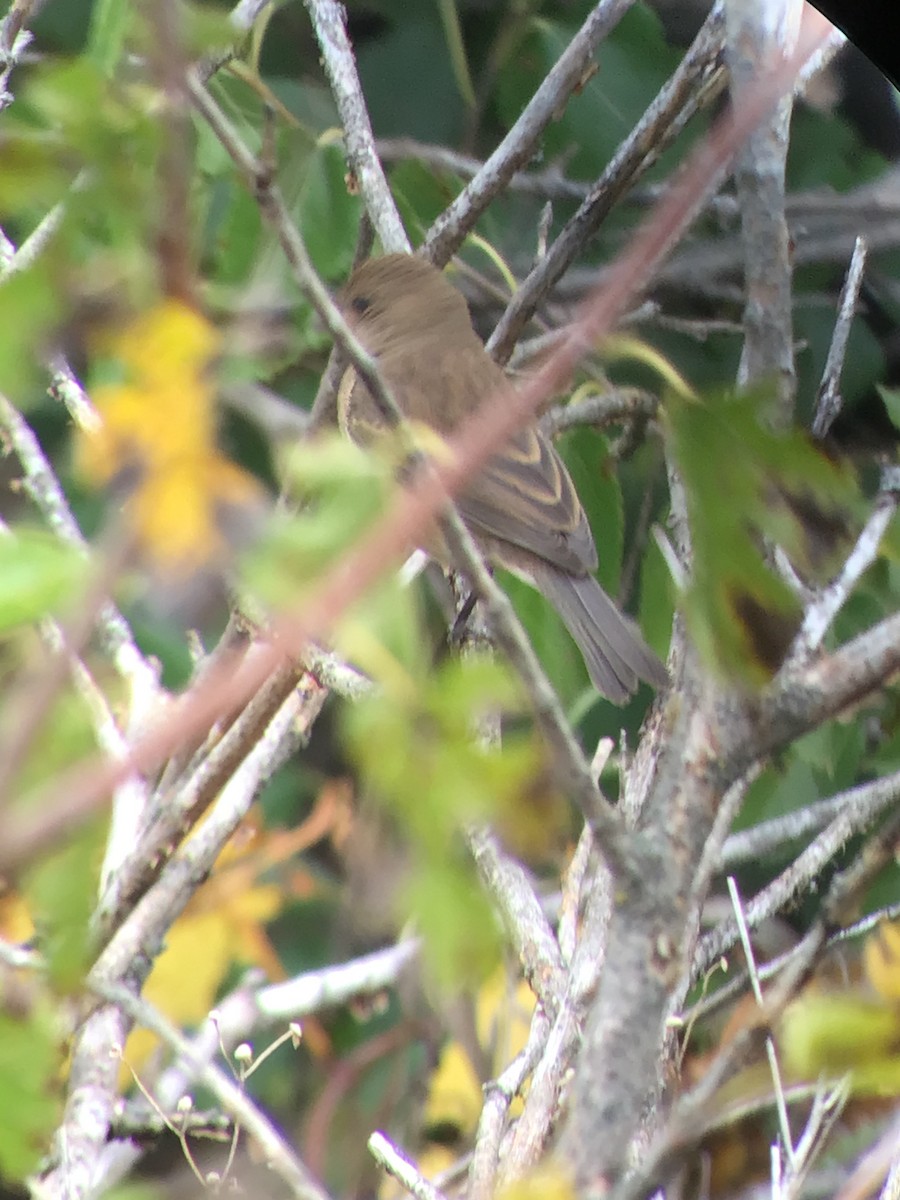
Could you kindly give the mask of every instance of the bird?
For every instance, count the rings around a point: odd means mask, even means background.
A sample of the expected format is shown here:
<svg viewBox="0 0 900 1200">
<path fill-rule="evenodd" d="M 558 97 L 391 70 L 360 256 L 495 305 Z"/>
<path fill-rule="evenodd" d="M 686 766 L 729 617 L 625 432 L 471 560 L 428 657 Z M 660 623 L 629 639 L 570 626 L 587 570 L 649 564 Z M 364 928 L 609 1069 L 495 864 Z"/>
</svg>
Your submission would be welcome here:
<svg viewBox="0 0 900 1200">
<path fill-rule="evenodd" d="M 455 498 L 459 513 L 486 558 L 526 579 L 555 608 L 579 648 L 594 688 L 615 704 L 624 704 L 637 690 L 639 679 L 661 689 L 669 681 L 665 666 L 645 642 L 635 624 L 623 614 L 594 577 L 599 561 L 590 525 L 565 464 L 548 437 L 531 423 L 506 442 Z M 466 300 L 440 270 L 420 257 L 397 252 L 369 259 L 356 268 L 338 295 L 338 304 L 355 336 L 373 359 L 405 418 L 447 439 L 485 402 L 500 403 L 513 384 L 490 356 L 473 328 Z M 388 422 L 368 388 L 351 367 L 341 384 L 338 400 L 339 425 L 358 444 L 371 445 L 383 436 Z M 441 559 L 430 540 L 426 548 Z"/>
</svg>

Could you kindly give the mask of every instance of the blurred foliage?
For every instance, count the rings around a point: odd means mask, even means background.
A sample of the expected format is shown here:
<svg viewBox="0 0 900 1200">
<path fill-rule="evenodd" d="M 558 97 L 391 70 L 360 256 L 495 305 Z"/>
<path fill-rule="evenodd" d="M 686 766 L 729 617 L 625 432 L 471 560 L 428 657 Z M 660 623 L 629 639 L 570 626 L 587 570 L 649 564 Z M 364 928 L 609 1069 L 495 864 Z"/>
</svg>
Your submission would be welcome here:
<svg viewBox="0 0 900 1200">
<path fill-rule="evenodd" d="M 780 545 L 802 580 L 812 584 L 830 578 L 852 546 L 854 533 L 861 527 L 861 506 L 854 471 L 829 456 L 802 431 L 778 431 L 767 425 L 768 396 L 761 391 L 693 399 L 670 394 L 664 408 L 673 454 L 685 482 L 693 558 L 693 576 L 684 604 L 694 641 L 708 660 L 728 677 L 758 685 L 769 681 L 783 660 L 802 617 L 798 596 L 768 562 L 770 545 Z"/>
<path fill-rule="evenodd" d="M 169 108 L 153 71 L 154 7 L 113 0 L 49 2 L 34 23 L 36 56 L 10 77 L 14 101 L 0 116 L 0 225 L 15 247 L 39 237 L 0 286 L 0 390 L 28 413 L 84 529 L 100 541 L 135 509 L 151 572 L 132 571 L 118 597 L 169 687 L 184 684 L 192 668 L 186 624 L 210 647 L 222 629 L 223 605 L 196 602 L 176 614 L 164 568 L 173 561 L 222 573 L 252 618 L 293 609 L 390 503 L 385 465 L 331 439 L 297 449 L 252 388 L 268 388 L 289 407 L 309 408 L 330 346 L 247 187 L 206 125 Z M 502 665 L 442 659 L 444 626 L 423 586 L 400 587 L 391 575 L 341 619 L 336 648 L 378 682 L 378 697 L 327 707 L 303 756 L 285 765 L 265 790 L 255 844 L 231 849 L 169 936 L 146 994 L 176 1021 L 192 1026 L 250 963 L 276 977 L 313 969 L 394 933 L 412 915 L 425 938 L 435 994 L 317 1016 L 297 1054 L 279 1051 L 249 1084 L 287 1123 L 307 1113 L 305 1151 L 344 1195 L 363 1190 L 368 1167 L 347 1157 L 399 1093 L 413 1144 L 423 1122 L 442 1123 L 441 1091 L 461 1093 L 463 1137 L 478 1103 L 492 1020 L 515 1030 L 503 1053 L 521 1045 L 522 995 L 497 994 L 500 931 L 463 848 L 465 827 L 487 821 L 554 882 L 566 827 L 515 686 Z M 575 387 L 604 378 L 661 392 L 660 363 L 697 395 L 664 393 L 662 423 L 687 489 L 697 574 L 682 606 L 697 644 L 717 669 L 749 688 L 769 679 L 797 622 L 796 601 L 769 566 L 768 545 L 779 541 L 808 580 L 825 580 L 858 527 L 866 481 L 797 432 L 773 433 L 759 417 L 766 397 L 731 393 L 740 340 L 707 320 L 741 317 L 727 287 L 714 302 L 688 288 L 658 294 L 666 315 L 698 322 L 699 337 L 669 322 L 640 325 L 645 361 L 592 362 Z M 484 157 L 493 149 L 592 6 L 589 0 L 350 0 L 349 23 L 376 135 L 410 137 Z M 322 277 L 336 286 L 353 262 L 362 207 L 348 183 L 337 118 L 302 5 L 283 3 L 209 86 L 247 146 L 271 155 L 281 191 Z M 49 964 L 34 990 L 5 991 L 0 1020 L 0 1175 L 22 1178 L 57 1121 L 64 1048 L 58 1013 L 91 962 L 87 921 L 96 891 L 103 830 L 92 825 L 0 899 L 0 933 L 13 942 L 35 936 Z M 598 541 L 601 582 L 638 614 L 650 643 L 665 653 L 677 594 L 653 530 L 668 520 L 659 428 L 651 423 L 645 445 L 630 427 L 572 430 L 559 439 Z M 29 679 L 42 661 L 35 630 L 47 616 L 73 619 L 94 568 L 90 560 L 42 530 L 7 458 L 0 513 L 13 532 L 0 537 L 1 738 L 12 740 Z M 596 72 L 549 125 L 529 170 L 552 168 L 587 184 L 598 175 L 680 58 L 648 6 L 636 3 L 599 51 Z M 900 766 L 900 711 L 893 691 L 880 704 L 807 735 L 753 783 L 739 823 L 748 826 Z M 787 1041 L 804 1072 L 865 1055 L 882 1090 L 896 1036 L 894 945 L 866 950 L 870 982 L 880 999 L 849 997 L 800 1010 Z M 553 611 L 519 581 L 500 575 L 588 751 L 606 734 L 633 746 L 648 703 L 646 690 L 622 711 L 596 700 L 577 652 Z M 841 118 L 804 108 L 796 113 L 789 167 L 791 187 L 845 190 L 876 177 L 885 165 Z M 85 697 L 69 685 L 49 710 L 16 779 L 27 799 L 91 749 L 94 733 Z M 797 269 L 798 413 L 808 417 L 831 335 L 839 268 Z M 390 875 L 389 916 L 373 935 L 363 913 L 341 910 L 349 869 L 346 847 L 368 804 L 384 814 L 394 844 L 375 864 Z M 510 190 L 481 217 L 476 233 L 520 278 L 533 262 L 544 197 Z M 414 242 L 466 182 L 459 173 L 413 158 L 389 166 L 390 183 Z M 849 639 L 898 604 L 900 569 L 895 529 L 838 621 L 833 639 Z M 47 358 L 63 349 L 106 416 L 105 430 L 75 443 L 47 392 Z M 857 322 L 842 386 L 852 413 L 886 371 L 887 350 L 871 328 Z M 474 1047 L 458 1037 L 435 1048 L 424 1016 L 465 983 L 476 992 Z M 185 54 L 217 53 L 229 37 L 226 3 L 180 9 Z M 644 210 L 627 199 L 606 219 L 578 268 L 588 271 L 609 261 Z M 700 117 L 654 168 L 649 181 L 662 181 L 707 124 Z M 768 880 L 796 846 L 742 871 L 745 893 Z M 124 1057 L 141 1078 L 154 1069 L 150 1041 L 133 1038 Z M 737 242 L 734 224 L 709 214 L 692 236 Z M 122 694 L 93 645 L 83 648 L 114 707 Z M 506 292 L 496 264 L 470 243 L 463 259 Z M 504 719 L 503 751 L 485 751 L 472 730 Z M 499 310 L 460 273 L 485 331 Z M 173 146 L 189 166 L 187 194 L 179 208 L 171 165 Z M 886 872 L 867 904 L 897 899 L 897 870 Z M 516 1194 L 568 1194 L 560 1181 L 525 1181 Z M 576 211 L 575 199 L 553 201 L 550 236 Z M 250 404 L 222 416 L 218 400 L 250 388 Z M 174 267 L 190 277 L 189 296 L 167 293 Z M 876 269 L 897 272 L 897 255 L 875 255 Z M 424 1111 L 422 1077 L 439 1058 Z M 884 391 L 884 404 L 897 424 L 897 393 Z M 265 512 L 276 485 L 289 500 Z M 816 899 L 791 914 L 802 925 Z"/>
<path fill-rule="evenodd" d="M 85 554 L 46 531 L 20 525 L 12 535 L 0 536 L 0 575 L 4 579 L 0 598 L 0 635 L 5 635 L 22 626 L 32 624 L 43 617 L 67 608 L 83 586 L 89 563 Z"/>
<path fill-rule="evenodd" d="M 62 1051 L 56 1009 L 44 998 L 36 1005 L 31 1004 L 18 1013 L 8 999 L 0 1013 L 0 1178 L 23 1179 L 36 1168 L 62 1111 L 59 1071 Z"/>
<path fill-rule="evenodd" d="M 380 695 L 351 706 L 346 715 L 348 741 L 366 781 L 397 817 L 413 848 L 400 902 L 418 918 L 432 969 L 443 986 L 455 990 L 462 983 L 477 982 L 495 962 L 499 951 L 499 930 L 487 900 L 475 881 L 474 869 L 458 838 L 465 825 L 509 819 L 520 825 L 529 815 L 523 800 L 540 769 L 535 742 L 514 733 L 504 737 L 502 747 L 483 746 L 478 739 L 479 724 L 520 710 L 522 702 L 505 669 L 498 663 L 466 659 L 454 660 L 383 689 Z"/>
</svg>

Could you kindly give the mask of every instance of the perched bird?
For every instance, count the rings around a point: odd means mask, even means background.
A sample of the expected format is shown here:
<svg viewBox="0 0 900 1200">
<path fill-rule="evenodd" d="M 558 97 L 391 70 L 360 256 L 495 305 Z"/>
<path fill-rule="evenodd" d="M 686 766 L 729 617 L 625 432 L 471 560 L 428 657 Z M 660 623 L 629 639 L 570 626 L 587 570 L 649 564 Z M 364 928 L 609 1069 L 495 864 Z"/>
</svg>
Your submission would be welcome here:
<svg viewBox="0 0 900 1200">
<path fill-rule="evenodd" d="M 526 578 L 554 606 L 581 650 L 593 685 L 614 703 L 624 703 L 637 688 L 639 678 L 659 688 L 668 682 L 665 667 L 645 643 L 635 625 L 622 614 L 592 575 L 599 561 L 589 524 L 565 465 L 547 437 L 534 424 L 515 434 L 456 499 L 459 512 L 487 558 Z M 464 298 L 435 267 L 418 258 L 398 253 L 368 260 L 353 273 L 338 301 L 359 340 L 376 361 L 404 416 L 448 437 L 484 402 L 502 403 L 503 392 L 512 386 L 474 332 Z M 386 424 L 368 388 L 349 372 L 338 396 L 341 427 L 355 441 L 370 445 Z"/>
</svg>

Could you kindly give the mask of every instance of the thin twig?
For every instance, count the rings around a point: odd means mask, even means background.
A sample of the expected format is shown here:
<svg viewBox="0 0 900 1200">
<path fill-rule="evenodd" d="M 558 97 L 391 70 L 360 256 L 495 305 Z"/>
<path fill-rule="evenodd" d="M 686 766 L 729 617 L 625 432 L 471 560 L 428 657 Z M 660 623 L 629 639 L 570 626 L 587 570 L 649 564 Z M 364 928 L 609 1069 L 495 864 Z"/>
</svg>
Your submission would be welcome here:
<svg viewBox="0 0 900 1200">
<path fill-rule="evenodd" d="M 837 577 L 816 595 L 805 611 L 802 624 L 786 662 L 791 664 L 805 660 L 819 648 L 836 617 L 850 596 L 857 582 L 877 558 L 882 539 L 893 519 L 900 503 L 900 493 L 896 490 L 883 490 L 876 499 L 868 519 Z"/>
<path fill-rule="evenodd" d="M 840 293 L 837 316 L 822 378 L 817 394 L 812 427 L 813 436 L 821 439 L 826 436 L 841 408 L 840 380 L 843 369 L 852 322 L 856 311 L 866 263 L 868 248 L 866 239 L 860 235 L 856 239 L 852 256 Z"/>
<path fill-rule="evenodd" d="M 526 1045 L 497 1079 L 484 1086 L 485 1098 L 476 1133 L 469 1171 L 469 1200 L 488 1200 L 495 1195 L 501 1143 L 508 1124 L 510 1107 L 545 1051 L 551 1026 L 547 1015 L 541 1007 L 537 1006 L 533 1015 Z"/>
<path fill-rule="evenodd" d="M 711 995 L 700 1000 L 678 1016 L 677 1020 L 680 1025 L 688 1027 L 728 1006 L 745 993 L 749 979 L 747 972 L 742 970 L 737 972 Z M 824 953 L 842 944 L 865 936 L 884 921 L 893 921 L 900 918 L 900 903 L 877 910 L 848 925 L 829 934 L 823 947 Z M 776 976 L 790 964 L 800 951 L 800 946 L 796 946 L 763 964 L 758 965 L 757 972 L 760 980 L 764 982 Z M 715 965 L 727 971 L 728 965 L 724 959 Z"/>
<path fill-rule="evenodd" d="M 621 388 L 598 394 L 572 404 L 560 405 L 553 408 L 541 419 L 541 427 L 549 434 L 554 435 L 569 429 L 584 426 L 599 428 L 629 420 L 647 419 L 655 416 L 659 408 L 659 399 L 651 393 L 635 388 Z"/>
<path fill-rule="evenodd" d="M 195 69 L 190 69 L 186 76 L 186 88 L 196 108 L 244 176 L 255 197 L 262 215 L 276 235 L 296 283 L 312 305 L 332 338 L 356 370 L 386 414 L 398 409 L 377 369 L 377 365 L 353 334 L 313 267 L 302 236 L 291 217 L 270 166 L 250 151 L 229 119 L 201 81 Z M 324 0 L 330 7 L 334 0 Z"/>
<path fill-rule="evenodd" d="M 163 1070 L 154 1086 L 154 1097 L 163 1111 L 174 1111 L 179 1099 L 198 1085 L 198 1065 L 212 1063 L 221 1054 L 228 1058 L 238 1044 L 249 1040 L 265 1029 L 346 1004 L 357 997 L 376 994 L 395 985 L 416 960 L 421 946 L 418 939 L 410 939 L 357 959 L 305 973 L 281 983 L 261 985 L 258 970 L 249 971 L 247 978 L 214 1009 L 190 1043 L 190 1058 L 178 1058 Z M 108 1190 L 132 1169 L 141 1156 L 142 1148 L 132 1145 L 108 1147 L 98 1166 L 99 1183 Z"/>
<path fill-rule="evenodd" d="M 7 399 L 0 397 L 0 423 L 19 459 L 25 473 L 25 486 L 29 495 L 52 531 L 64 541 L 87 550 L 87 543 L 72 513 L 61 485 L 36 437 L 24 418 Z M 98 617 L 97 631 L 101 646 L 110 657 L 117 671 L 130 685 L 132 690 L 130 708 L 134 712 L 143 712 L 154 704 L 159 692 L 158 671 L 147 660 L 138 648 L 128 623 L 117 608 L 108 602 L 101 607 Z"/>
<path fill-rule="evenodd" d="M 791 1130 L 780 1067 L 773 1038 L 769 1034 L 764 1041 L 771 1074 L 782 1143 L 790 1164 L 794 1165 L 794 1144 Z M 763 995 L 756 967 L 755 956 L 737 885 L 733 877 L 729 875 L 727 884 L 754 997 L 760 1010 L 764 1009 Z"/>
<path fill-rule="evenodd" d="M 479 874 L 500 915 L 528 982 L 540 1002 L 552 1018 L 558 1010 L 565 990 L 565 971 L 558 945 L 524 869 L 504 852 L 495 835 L 487 828 L 469 830 L 468 840 Z"/>
<path fill-rule="evenodd" d="M 376 149 L 381 159 L 386 162 L 416 160 L 436 169 L 448 171 L 469 180 L 484 170 L 484 161 L 444 146 L 427 144 L 408 137 L 376 139 Z M 503 189 L 510 192 L 520 192 L 551 200 L 582 200 L 589 190 L 589 184 L 576 180 L 568 180 L 557 166 L 540 171 L 515 171 L 506 182 Z"/>
<path fill-rule="evenodd" d="M 840 793 L 741 830 L 729 835 L 723 846 L 719 864 L 721 869 L 730 870 L 741 864 L 760 860 L 785 846 L 825 827 L 846 807 L 848 800 L 847 793 Z"/>
<path fill-rule="evenodd" d="M 236 1081 L 215 1065 L 194 1060 L 191 1044 L 163 1015 L 145 1001 L 136 997 L 122 985 L 92 978 L 88 984 L 96 994 L 126 1013 L 130 1020 L 156 1034 L 171 1051 L 195 1069 L 198 1084 L 208 1089 L 260 1149 L 268 1166 L 286 1183 L 297 1200 L 330 1200 L 328 1194 L 308 1170 L 266 1116 L 261 1108 Z"/>
<path fill-rule="evenodd" d="M 593 823 L 603 853 L 609 857 L 610 865 L 615 869 L 621 832 L 619 821 L 602 798 L 590 775 L 590 771 L 557 697 L 543 670 L 506 594 L 495 581 L 469 532 L 455 511 L 449 511 L 442 517 L 441 530 L 451 554 L 483 604 L 496 642 L 516 671 L 524 686 L 528 701 L 545 741 L 551 752 L 551 764 L 558 782 L 578 803 L 585 817 Z"/>
<path fill-rule="evenodd" d="M 128 1025 L 125 1014 L 132 1016 L 140 1002 L 136 995 L 164 941 L 167 932 L 211 870 L 220 852 L 245 816 L 262 785 L 297 735 L 293 725 L 293 705 L 290 698 L 222 791 L 206 822 L 186 845 L 181 847 L 162 871 L 158 880 L 120 924 L 90 971 L 87 984 L 101 996 L 115 991 L 116 1000 L 88 1016 L 79 1033 L 70 1074 L 70 1089 L 64 1118 L 58 1137 L 62 1158 L 56 1172 L 45 1182 L 50 1196 L 84 1195 L 98 1173 L 117 1094 L 118 1063 L 110 1055 L 111 1048 L 123 1047 Z M 174 1045 L 167 1032 L 163 1039 Z M 210 1082 L 206 1074 L 200 1082 Z"/>
<path fill-rule="evenodd" d="M 13 0 L 5 17 L 0 25 L 0 84 L 0 109 L 7 107 L 14 100 L 8 89 L 10 75 L 20 61 L 32 41 L 33 36 L 26 26 L 30 24 L 44 6 L 45 0 Z"/>
<path fill-rule="evenodd" d="M 286 666 L 274 675 L 247 706 L 231 727 L 180 786 L 158 800 L 155 811 L 141 829 L 138 840 L 110 880 L 94 918 L 94 932 L 103 944 L 119 928 L 124 914 L 129 911 L 190 829 L 227 784 L 231 787 L 248 760 L 257 761 L 269 737 L 268 731 L 279 713 L 279 727 L 295 746 L 324 703 L 325 691 L 308 680 L 302 689 L 303 668 Z M 259 773 L 252 785 L 257 786 L 273 773 L 274 762 L 259 763 Z"/>
<path fill-rule="evenodd" d="M 444 1200 L 443 1194 L 420 1173 L 409 1158 L 405 1155 L 382 1133 L 376 1132 L 369 1137 L 368 1148 L 374 1159 L 408 1191 L 417 1200 Z"/>
<path fill-rule="evenodd" d="M 748 926 L 752 928 L 790 903 L 799 892 L 810 886 L 826 864 L 832 860 L 850 838 L 871 824 L 879 815 L 896 802 L 900 789 L 900 772 L 859 786 L 843 794 L 843 802 L 836 817 L 779 876 L 764 888 L 746 904 L 744 911 Z M 740 932 L 734 922 L 724 922 L 701 940 L 694 957 L 693 978 L 700 978 L 737 940 Z"/>
</svg>

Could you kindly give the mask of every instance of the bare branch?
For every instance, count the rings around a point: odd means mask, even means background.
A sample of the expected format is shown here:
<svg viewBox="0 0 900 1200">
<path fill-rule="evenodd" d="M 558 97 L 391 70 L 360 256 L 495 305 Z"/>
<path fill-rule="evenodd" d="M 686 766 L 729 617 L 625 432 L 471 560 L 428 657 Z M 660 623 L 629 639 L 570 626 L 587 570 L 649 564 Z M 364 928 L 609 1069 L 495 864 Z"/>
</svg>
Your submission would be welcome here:
<svg viewBox="0 0 900 1200">
<path fill-rule="evenodd" d="M 356 68 L 353 52 L 346 34 L 344 7 L 336 0 L 304 0 L 312 22 L 330 84 L 342 121 L 349 169 L 366 203 L 366 209 L 386 253 L 409 251 L 409 242 L 392 197 L 376 151 L 370 122 Z"/>
<path fill-rule="evenodd" d="M 872 824 L 878 816 L 895 803 L 900 790 L 900 772 L 854 788 L 829 802 L 839 813 L 818 837 L 811 842 L 780 875 L 744 906 L 745 918 L 750 928 L 756 928 L 764 920 L 790 904 L 803 889 L 810 887 L 822 870 L 841 850 L 849 839 Z M 739 935 L 737 923 L 729 921 L 721 925 L 701 940 L 694 958 L 693 975 L 698 978 L 735 943 Z"/>
<path fill-rule="evenodd" d="M 195 1061 L 191 1046 L 187 1039 L 154 1008 L 119 984 L 106 982 L 99 978 L 92 978 L 90 985 L 97 995 L 126 1013 L 130 1021 L 152 1031 L 177 1055 L 184 1060 L 195 1070 L 198 1084 L 210 1090 L 225 1110 L 259 1147 L 267 1163 L 289 1187 L 293 1196 L 300 1200 L 329 1200 L 328 1194 L 303 1164 L 263 1112 L 236 1081 L 212 1064 Z"/>
<path fill-rule="evenodd" d="M 660 92 L 614 156 L 575 214 L 519 287 L 487 345 L 498 361 L 506 361 L 522 330 L 543 298 L 571 264 L 623 194 L 673 141 L 700 107 L 713 99 L 721 80 L 716 80 L 723 35 L 721 0 L 716 5 L 676 72 Z"/>
<path fill-rule="evenodd" d="M 787 425 L 793 410 L 796 379 L 793 355 L 792 268 L 785 210 L 785 167 L 793 97 L 790 93 L 783 98 L 772 117 L 753 131 L 738 160 L 735 177 L 742 222 L 746 300 L 744 313 L 745 341 L 738 381 L 741 386 L 766 380 L 775 384 L 778 422 Z M 791 53 L 796 42 L 802 9 L 802 0 L 779 0 L 765 5 L 746 0 L 725 0 L 726 28 L 726 55 L 730 72 L 732 105 L 741 106 L 746 92 L 754 86 L 762 66 L 778 53 Z"/>
<path fill-rule="evenodd" d="M 565 989 L 565 972 L 558 945 L 524 870 L 520 865 L 504 853 L 495 836 L 487 828 L 469 830 L 468 840 L 479 874 L 504 922 L 507 933 L 521 963 L 525 977 L 546 1012 L 552 1017 L 559 1009 Z"/>
<path fill-rule="evenodd" d="M 860 235 L 855 241 L 853 253 L 842 287 L 838 303 L 838 312 L 826 362 L 816 400 L 812 429 L 813 435 L 819 439 L 826 436 L 841 407 L 840 382 L 852 323 L 859 297 L 868 250 L 866 239 Z"/>
<path fill-rule="evenodd" d="M 881 492 L 876 500 L 871 513 L 855 545 L 835 579 L 818 593 L 805 611 L 802 624 L 794 643 L 788 661 L 792 663 L 802 661 L 807 658 L 820 647 L 834 620 L 850 596 L 856 584 L 877 558 L 882 539 L 893 519 L 900 503 L 900 493 L 893 488 Z"/>
<path fill-rule="evenodd" d="M 381 1133 L 376 1132 L 371 1135 L 368 1142 L 369 1150 L 377 1162 L 391 1175 L 417 1200 L 444 1200 L 443 1193 L 421 1175 L 410 1160 L 391 1142 Z"/>
<path fill-rule="evenodd" d="M 426 237 L 423 251 L 436 265 L 444 265 L 456 251 L 488 205 L 506 186 L 509 180 L 532 156 L 543 130 L 554 119 L 569 96 L 584 80 L 589 71 L 594 50 L 601 40 L 608 35 L 631 5 L 634 0 L 599 0 L 558 61 L 547 75 L 503 141 L 485 162 L 480 170 L 435 222 Z"/>
<path fill-rule="evenodd" d="M 285 668 L 276 673 L 194 771 L 174 793 L 158 799 L 156 810 L 142 828 L 139 842 L 118 869 L 103 896 L 95 918 L 95 931 L 103 943 L 122 934 L 122 921 L 153 878 L 159 876 L 160 867 L 210 804 L 235 792 L 233 803 L 250 805 L 261 786 L 270 778 L 291 748 L 298 746 L 321 709 L 327 693 L 306 677 L 304 686 L 303 668 Z"/>
</svg>

